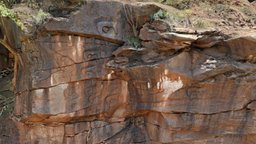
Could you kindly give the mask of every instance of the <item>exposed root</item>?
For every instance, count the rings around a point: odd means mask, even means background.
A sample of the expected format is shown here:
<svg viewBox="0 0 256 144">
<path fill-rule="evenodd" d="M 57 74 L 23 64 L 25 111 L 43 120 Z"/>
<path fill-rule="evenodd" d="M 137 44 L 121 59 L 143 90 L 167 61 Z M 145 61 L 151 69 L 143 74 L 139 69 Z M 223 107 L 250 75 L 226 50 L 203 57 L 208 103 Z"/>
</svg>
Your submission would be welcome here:
<svg viewBox="0 0 256 144">
<path fill-rule="evenodd" d="M 5 39 L 0 39 L 0 44 L 2 44 L 14 57 L 14 76 L 12 82 L 14 89 L 15 91 L 16 89 L 16 84 L 18 71 L 19 65 L 23 66 L 23 63 L 20 55 L 18 51 L 10 45 L 5 35 L 4 38 Z"/>
</svg>

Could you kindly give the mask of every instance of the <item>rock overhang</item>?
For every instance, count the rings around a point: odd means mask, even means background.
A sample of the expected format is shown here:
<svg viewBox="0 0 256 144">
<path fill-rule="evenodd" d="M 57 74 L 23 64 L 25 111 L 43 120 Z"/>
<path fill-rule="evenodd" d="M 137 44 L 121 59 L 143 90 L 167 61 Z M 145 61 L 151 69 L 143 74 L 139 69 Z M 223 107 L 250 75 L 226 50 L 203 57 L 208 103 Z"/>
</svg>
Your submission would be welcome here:
<svg viewBox="0 0 256 144">
<path fill-rule="evenodd" d="M 94 1 L 87 1 L 80 7 L 79 11 L 70 14 L 69 18 L 54 17 L 50 20 L 43 26 L 47 31 L 52 32 L 50 31 L 57 32 L 65 32 L 67 33 L 90 37 L 94 37 L 112 42 L 121 43 L 126 42 L 128 37 L 133 35 L 131 28 L 131 24 L 136 25 L 136 28 L 140 28 L 145 22 L 150 20 L 150 15 L 154 13 L 161 8 L 153 4 L 145 4 L 137 2 L 132 4 L 129 4 L 124 1 L 124 2 L 112 0 L 107 2 L 98 0 Z M 129 22 L 132 21 L 132 23 Z"/>
<path fill-rule="evenodd" d="M 254 110 L 255 94 L 255 64 L 254 60 L 255 38 L 242 35 L 231 39 L 223 37 L 219 31 L 211 30 L 200 32 L 186 28 L 177 28 L 172 31 L 165 29 L 167 24 L 163 21 L 155 23 L 142 24 L 139 30 L 149 26 L 149 29 L 144 29 L 144 34 L 152 32 L 153 27 L 156 38 L 140 38 L 146 42 L 152 41 L 154 45 L 143 45 L 143 48 L 135 48 L 128 46 L 121 46 L 125 39 L 122 35 L 131 34 L 130 27 L 125 17 L 116 16 L 114 12 L 109 18 L 103 18 L 103 22 L 96 20 L 98 24 L 92 25 L 95 20 L 87 21 L 83 19 L 79 20 L 83 15 L 82 11 L 94 20 L 94 13 L 104 17 L 108 14 L 103 10 L 112 7 L 102 3 L 107 2 L 116 5 L 118 12 L 123 16 L 123 1 L 95 1 L 95 6 L 92 1 L 76 12 L 71 13 L 70 17 L 62 18 L 56 17 L 42 25 L 50 35 L 40 35 L 29 42 L 23 41 L 24 46 L 27 51 L 23 51 L 23 58 L 28 62 L 27 69 L 21 71 L 20 76 L 19 87 L 24 87 L 17 92 L 16 109 L 16 115 L 20 122 L 29 126 L 28 141 L 53 141 L 57 143 L 64 143 L 63 139 L 68 142 L 89 143 L 109 141 L 114 144 L 122 138 L 140 142 L 144 141 L 149 143 L 155 141 L 164 143 L 194 141 L 201 139 L 209 140 L 213 136 L 221 136 L 225 137 L 229 134 L 236 136 L 255 135 L 254 124 L 255 114 Z M 110 29 L 110 34 L 102 34 L 98 31 L 108 31 L 112 25 L 129 27 L 116 33 Z M 102 7 L 106 8 L 97 12 L 87 10 L 103 6 Z M 130 6 L 140 8 L 140 5 L 128 4 Z M 134 135 L 141 135 L 140 139 L 136 139 Z M 47 134 L 41 136 L 40 130 Z M 162 27 L 156 27 L 162 22 Z M 89 28 L 82 28 L 85 26 L 93 26 Z M 26 48 L 32 48 L 30 52 Z M 244 51 L 242 53 L 235 49 Z M 149 34 L 143 36 L 153 36 Z M 57 131 L 54 135 L 53 130 Z M 109 22 L 113 20 L 118 22 Z"/>
</svg>

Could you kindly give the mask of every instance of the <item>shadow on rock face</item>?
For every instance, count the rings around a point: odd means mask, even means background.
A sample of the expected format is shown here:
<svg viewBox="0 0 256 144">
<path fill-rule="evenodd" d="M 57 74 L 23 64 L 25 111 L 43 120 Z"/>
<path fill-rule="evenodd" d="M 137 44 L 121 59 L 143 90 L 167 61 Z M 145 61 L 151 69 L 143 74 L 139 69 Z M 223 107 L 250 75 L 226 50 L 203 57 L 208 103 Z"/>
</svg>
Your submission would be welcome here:
<svg viewBox="0 0 256 144">
<path fill-rule="evenodd" d="M 1 119 L 0 117 L 0 143 L 3 144 L 19 144 L 19 133 L 18 128 L 17 128 L 15 123 L 9 118 L 7 118 Z"/>
</svg>

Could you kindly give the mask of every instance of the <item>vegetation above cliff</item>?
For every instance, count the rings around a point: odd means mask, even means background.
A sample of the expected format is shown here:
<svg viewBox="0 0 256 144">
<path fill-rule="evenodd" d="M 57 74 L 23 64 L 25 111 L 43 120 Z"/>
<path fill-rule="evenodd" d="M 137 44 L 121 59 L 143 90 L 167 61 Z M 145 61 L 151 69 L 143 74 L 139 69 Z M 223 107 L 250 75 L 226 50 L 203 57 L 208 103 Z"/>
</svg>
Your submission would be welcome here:
<svg viewBox="0 0 256 144">
<path fill-rule="evenodd" d="M 18 18 L 17 14 L 10 9 L 4 4 L 6 3 L 0 2 L 0 16 L 3 17 L 7 17 L 13 20 L 17 25 L 19 27 L 22 29 L 24 28 L 24 26 L 20 19 Z"/>
<path fill-rule="evenodd" d="M 256 2 L 251 2 L 251 3 L 247 0 L 224 0 L 226 1 L 220 0 L 136 0 L 142 2 L 156 2 L 162 4 L 162 7 L 167 10 L 170 14 L 170 21 L 179 25 L 182 25 L 186 27 L 203 28 L 220 28 L 224 30 L 230 30 L 230 28 L 251 28 L 256 26 Z"/>
</svg>

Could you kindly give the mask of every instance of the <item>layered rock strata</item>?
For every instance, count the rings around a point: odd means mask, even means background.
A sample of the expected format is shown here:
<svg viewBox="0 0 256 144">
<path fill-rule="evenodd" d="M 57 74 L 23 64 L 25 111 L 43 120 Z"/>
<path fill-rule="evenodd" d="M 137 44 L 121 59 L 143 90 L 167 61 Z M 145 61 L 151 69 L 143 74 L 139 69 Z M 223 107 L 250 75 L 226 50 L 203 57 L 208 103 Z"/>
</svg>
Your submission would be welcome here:
<svg viewBox="0 0 256 144">
<path fill-rule="evenodd" d="M 12 120 L 18 132 L 16 143 L 32 144 L 36 143 L 60 144 L 133 143 L 158 143 L 191 144 L 222 143 L 229 144 L 253 144 L 256 140 L 255 110 L 256 106 L 256 39 L 255 30 L 251 29 L 246 35 L 230 35 L 215 29 L 200 30 L 191 28 L 178 27 L 172 28 L 171 24 L 164 19 L 150 20 L 150 16 L 159 10 L 160 6 L 150 3 L 140 3 L 128 4 L 124 2 L 114 1 L 103 2 L 103 1 L 87 1 L 78 11 L 71 14 L 69 18 L 55 17 L 45 23 L 31 39 L 22 41 L 21 52 L 24 65 L 20 68 L 17 82 L 15 110 Z M 134 48 L 126 43 L 128 38 L 133 35 L 131 20 L 135 21 L 141 43 L 141 48 Z"/>
</svg>

